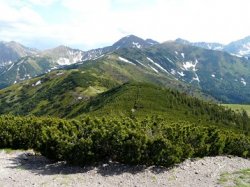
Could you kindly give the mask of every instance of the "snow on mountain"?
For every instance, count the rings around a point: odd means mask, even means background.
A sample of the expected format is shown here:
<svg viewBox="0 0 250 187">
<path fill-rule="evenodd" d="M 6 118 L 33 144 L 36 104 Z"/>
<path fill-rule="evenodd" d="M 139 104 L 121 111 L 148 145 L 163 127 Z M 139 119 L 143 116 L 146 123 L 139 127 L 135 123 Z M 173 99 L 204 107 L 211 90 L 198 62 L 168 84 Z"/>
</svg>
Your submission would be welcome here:
<svg viewBox="0 0 250 187">
<path fill-rule="evenodd" d="M 120 61 L 121 60 L 122 61 L 130 64 L 135 65 L 134 63 L 122 57 L 118 57 Z"/>
<path fill-rule="evenodd" d="M 227 52 L 237 55 L 242 56 L 250 57 L 250 36 L 248 36 L 244 38 L 236 41 L 232 42 L 225 46 L 224 50 Z"/>
</svg>

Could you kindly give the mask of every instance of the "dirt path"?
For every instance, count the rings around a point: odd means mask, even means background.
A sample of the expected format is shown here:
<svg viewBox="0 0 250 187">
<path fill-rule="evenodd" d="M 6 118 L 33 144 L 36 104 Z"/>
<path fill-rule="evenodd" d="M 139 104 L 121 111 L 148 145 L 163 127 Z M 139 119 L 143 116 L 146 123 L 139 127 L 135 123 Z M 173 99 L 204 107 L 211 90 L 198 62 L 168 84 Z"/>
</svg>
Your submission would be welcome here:
<svg viewBox="0 0 250 187">
<path fill-rule="evenodd" d="M 89 187 L 102 186 L 141 186 L 145 187 L 150 186 L 167 186 L 194 187 L 219 186 L 218 181 L 221 172 L 231 172 L 246 168 L 250 168 L 250 160 L 237 157 L 208 157 L 194 161 L 187 160 L 178 166 L 169 169 L 158 167 L 153 167 L 145 168 L 142 166 L 133 167 L 115 163 L 105 164 L 98 167 L 88 167 L 84 168 L 67 166 L 65 163 L 61 162 L 54 163 L 41 156 L 36 156 L 30 151 L 16 151 L 9 153 L 0 150 L 0 187 L 19 186 L 85 186 Z"/>
</svg>

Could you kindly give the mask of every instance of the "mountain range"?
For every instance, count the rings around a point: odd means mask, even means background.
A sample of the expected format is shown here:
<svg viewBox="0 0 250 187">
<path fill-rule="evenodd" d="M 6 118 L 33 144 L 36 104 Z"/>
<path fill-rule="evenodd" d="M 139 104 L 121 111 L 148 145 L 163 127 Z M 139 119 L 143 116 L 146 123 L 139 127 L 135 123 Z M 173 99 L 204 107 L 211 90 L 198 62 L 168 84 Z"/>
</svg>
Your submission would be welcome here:
<svg viewBox="0 0 250 187">
<path fill-rule="evenodd" d="M 226 47 L 219 44 L 213 44 L 199 43 L 194 44 L 181 39 L 160 43 L 150 39 L 144 40 L 133 35 L 130 35 L 119 40 L 111 46 L 87 51 L 83 51 L 63 46 L 43 51 L 28 48 L 14 42 L 6 43 L 2 42 L 2 51 L 8 51 L 8 53 L 0 53 L 2 57 L 0 79 L 0 86 L 5 89 L 0 90 L 0 113 L 28 114 L 32 113 L 38 115 L 51 115 L 63 117 L 68 117 L 77 116 L 81 111 L 85 111 L 88 103 L 99 95 L 115 87 L 131 81 L 140 82 L 144 82 L 167 88 L 176 89 L 189 95 L 203 99 L 226 103 L 250 103 L 250 86 L 250 61 L 247 56 L 241 57 L 223 51 Z M 88 110 L 93 111 L 90 105 Z M 8 59 L 6 54 L 10 54 Z"/>
<path fill-rule="evenodd" d="M 50 72 L 51 70 L 60 68 L 66 65 L 74 64 L 77 62 L 96 59 L 104 54 L 112 52 L 120 48 L 130 47 L 135 48 L 141 48 L 148 47 L 155 44 L 159 43 L 150 39 L 144 40 L 140 38 L 133 35 L 131 35 L 121 39 L 112 45 L 107 47 L 85 51 L 74 49 L 64 46 L 59 46 L 55 48 L 42 51 L 36 49 L 32 49 L 15 42 L 1 42 L 0 45 L 0 88 L 3 88 L 12 84 L 35 77 L 35 76 Z"/>
<path fill-rule="evenodd" d="M 207 49 L 214 50 L 222 51 L 230 53 L 231 55 L 235 55 L 239 57 L 243 57 L 247 58 L 250 57 L 250 36 L 248 36 L 244 38 L 236 41 L 230 42 L 229 44 L 225 45 L 218 43 L 197 42 L 190 42 L 186 40 L 179 38 L 175 40 L 178 43 L 183 44 L 190 45 Z"/>
</svg>

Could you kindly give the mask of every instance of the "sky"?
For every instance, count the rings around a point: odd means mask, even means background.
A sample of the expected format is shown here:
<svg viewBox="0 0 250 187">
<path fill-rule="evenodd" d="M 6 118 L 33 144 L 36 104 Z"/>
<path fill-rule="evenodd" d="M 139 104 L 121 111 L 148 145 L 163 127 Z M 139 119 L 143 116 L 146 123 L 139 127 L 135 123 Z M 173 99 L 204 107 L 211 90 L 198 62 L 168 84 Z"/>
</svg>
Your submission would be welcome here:
<svg viewBox="0 0 250 187">
<path fill-rule="evenodd" d="M 0 41 L 16 41 L 33 48 L 44 49 L 55 47 L 59 45 L 64 45 L 85 50 L 111 45 L 122 37 L 133 34 L 144 39 L 150 38 L 160 42 L 182 38 L 194 42 L 200 41 L 211 42 L 217 42 L 225 44 L 245 37 L 250 35 L 250 1 L 248 0 L 0 0 Z"/>
</svg>

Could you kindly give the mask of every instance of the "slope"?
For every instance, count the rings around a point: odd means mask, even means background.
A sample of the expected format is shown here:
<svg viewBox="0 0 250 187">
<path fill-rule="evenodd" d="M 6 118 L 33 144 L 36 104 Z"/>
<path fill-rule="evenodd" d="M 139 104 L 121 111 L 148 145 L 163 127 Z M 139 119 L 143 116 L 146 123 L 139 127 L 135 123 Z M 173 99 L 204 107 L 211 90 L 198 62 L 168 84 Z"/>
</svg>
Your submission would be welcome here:
<svg viewBox="0 0 250 187">
<path fill-rule="evenodd" d="M 115 52 L 117 55 L 130 61 L 145 70 L 150 71 L 154 71 L 156 75 L 172 78 L 187 85 L 192 85 L 201 90 L 208 95 L 210 95 L 220 101 L 226 103 L 250 103 L 250 87 L 247 85 L 250 84 L 250 60 L 233 56 L 225 52 L 210 50 L 205 49 L 188 45 L 179 44 L 175 42 L 167 42 L 165 43 L 142 49 L 120 49 Z"/>
</svg>

